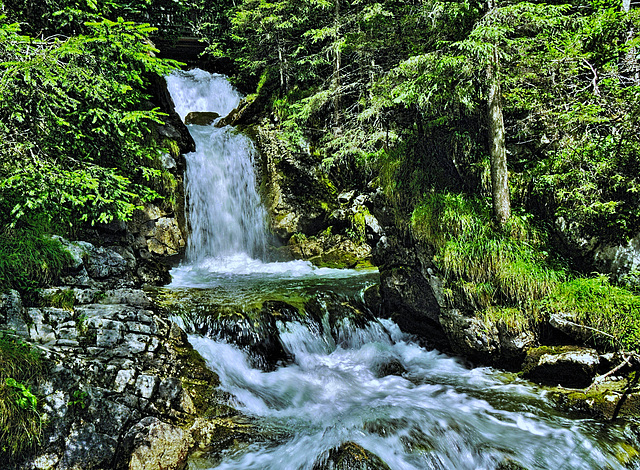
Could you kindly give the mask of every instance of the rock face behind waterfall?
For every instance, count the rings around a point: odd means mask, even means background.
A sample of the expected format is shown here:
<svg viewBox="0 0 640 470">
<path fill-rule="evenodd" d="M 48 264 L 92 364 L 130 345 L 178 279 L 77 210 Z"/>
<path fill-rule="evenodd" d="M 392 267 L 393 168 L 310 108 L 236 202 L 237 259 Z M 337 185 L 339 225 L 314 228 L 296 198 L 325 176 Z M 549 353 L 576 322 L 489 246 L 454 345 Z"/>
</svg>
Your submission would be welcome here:
<svg viewBox="0 0 640 470">
<path fill-rule="evenodd" d="M 265 120 L 247 129 L 248 134 L 254 135 L 260 159 L 259 177 L 261 182 L 261 193 L 269 214 L 271 231 L 280 239 L 284 246 L 272 252 L 274 258 L 283 260 L 294 259 L 306 259 L 318 266 L 349 268 L 370 264 L 372 249 L 383 234 L 381 225 L 373 214 L 373 208 L 378 203 L 376 188 L 367 186 L 366 176 L 357 175 L 340 176 L 336 169 L 333 174 L 323 169 L 321 158 L 307 151 L 293 152 L 278 136 L 278 131 Z"/>
</svg>

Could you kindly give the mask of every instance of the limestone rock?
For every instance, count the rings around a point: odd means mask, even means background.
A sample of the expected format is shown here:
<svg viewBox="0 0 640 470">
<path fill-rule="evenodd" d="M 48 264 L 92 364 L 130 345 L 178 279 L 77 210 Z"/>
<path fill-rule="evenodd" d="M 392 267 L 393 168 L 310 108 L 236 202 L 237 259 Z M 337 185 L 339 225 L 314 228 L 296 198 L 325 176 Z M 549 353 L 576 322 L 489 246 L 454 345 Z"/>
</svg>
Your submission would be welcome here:
<svg viewBox="0 0 640 470">
<path fill-rule="evenodd" d="M 115 250 L 102 247 L 92 247 L 88 248 L 87 272 L 90 277 L 98 279 L 102 279 L 122 276 L 127 270 L 127 260 Z"/>
<path fill-rule="evenodd" d="M 150 252 L 160 255 L 175 255 L 179 253 L 181 249 L 186 246 L 186 242 L 175 218 L 162 217 L 156 220 L 152 229 L 148 232 L 147 239 L 147 246 Z"/>
<path fill-rule="evenodd" d="M 589 386 L 596 374 L 600 360 L 597 352 L 593 349 L 569 346 L 559 347 L 540 347 L 529 351 L 523 368 L 525 377 L 536 382 L 547 385 L 559 385 L 572 388 L 583 388 Z"/>
<path fill-rule="evenodd" d="M 78 428 L 73 430 L 69 436 L 68 443 L 63 457 L 58 468 L 60 470 L 88 470 L 108 468 L 115 454 L 117 446 L 117 440 L 111 436 L 97 433 L 94 424 L 85 424 Z"/>
<path fill-rule="evenodd" d="M 125 455 L 131 455 L 127 468 L 131 470 L 156 470 L 161 468 L 167 470 L 182 470 L 185 466 L 189 450 L 193 444 L 191 437 L 188 433 L 178 427 L 163 422 L 155 417 L 146 417 L 132 427 L 125 437 L 123 446 Z"/>
<path fill-rule="evenodd" d="M 28 336 L 29 329 L 25 320 L 25 314 L 24 309 L 20 295 L 16 290 L 10 290 L 0 296 L 0 324 L 4 323 L 9 330 L 13 330 L 20 335 L 24 336 Z"/>
</svg>

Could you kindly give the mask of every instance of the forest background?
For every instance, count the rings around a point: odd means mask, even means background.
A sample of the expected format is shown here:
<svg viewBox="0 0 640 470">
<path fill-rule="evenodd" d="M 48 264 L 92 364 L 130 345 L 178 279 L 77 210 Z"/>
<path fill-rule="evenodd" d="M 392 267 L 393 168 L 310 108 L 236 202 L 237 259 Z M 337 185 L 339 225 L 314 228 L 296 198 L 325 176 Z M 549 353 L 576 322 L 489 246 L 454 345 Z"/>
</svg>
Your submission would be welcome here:
<svg viewBox="0 0 640 470">
<path fill-rule="evenodd" d="M 624 245 L 637 235 L 640 224 L 640 139 L 637 131 L 640 114 L 640 68 L 637 57 L 640 16 L 631 4 L 612 0 L 576 1 L 568 3 L 444 1 L 288 0 L 270 2 L 263 0 L 135 0 L 3 0 L 0 9 L 0 288 L 28 292 L 56 279 L 66 255 L 51 234 L 73 237 L 84 226 L 128 219 L 143 203 L 159 198 L 174 183 L 158 161 L 167 144 L 153 134 L 153 123 L 162 122 L 163 114 L 150 103 L 148 93 L 152 77 L 165 75 L 180 65 L 159 57 L 153 42 L 190 34 L 204 41 L 208 60 L 221 64 L 237 86 L 247 93 L 255 113 L 268 118 L 286 147 L 314 155 L 339 186 L 377 186 L 385 194 L 396 224 L 433 249 L 449 301 L 470 305 L 482 316 L 523 328 L 558 310 L 609 336 L 614 346 L 630 350 L 640 347 L 639 273 L 627 272 L 615 278 L 594 274 L 593 263 L 562 242 L 561 232 L 577 239 Z"/>
</svg>

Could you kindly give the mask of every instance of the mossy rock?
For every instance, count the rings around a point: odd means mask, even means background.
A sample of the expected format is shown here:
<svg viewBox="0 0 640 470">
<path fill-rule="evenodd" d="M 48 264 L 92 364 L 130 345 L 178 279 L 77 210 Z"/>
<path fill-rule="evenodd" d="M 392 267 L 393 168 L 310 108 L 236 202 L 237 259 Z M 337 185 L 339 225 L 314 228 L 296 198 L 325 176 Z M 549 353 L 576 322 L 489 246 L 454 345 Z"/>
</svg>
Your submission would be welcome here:
<svg viewBox="0 0 640 470">
<path fill-rule="evenodd" d="M 213 123 L 216 119 L 220 117 L 219 113 L 213 112 L 191 112 L 186 115 L 185 120 L 185 124 L 192 124 L 204 126 L 207 126 Z"/>
<path fill-rule="evenodd" d="M 589 386 L 596 374 L 600 361 L 598 354 L 594 349 L 574 346 L 563 346 L 551 347 L 543 346 L 538 348 L 533 348 L 527 351 L 527 357 L 524 362 L 522 372 L 524 377 L 541 384 L 550 386 L 559 385 L 572 388 L 583 388 Z"/>
<path fill-rule="evenodd" d="M 584 390 L 568 390 L 560 388 L 553 389 L 552 395 L 560 405 L 570 410 L 598 418 L 610 420 L 616 418 L 640 418 L 640 386 L 627 378 L 620 378 L 616 380 L 608 380 Z"/>
<path fill-rule="evenodd" d="M 510 458 L 505 458 L 504 460 L 500 462 L 496 468 L 496 470 L 527 470 L 526 468 Z"/>
<path fill-rule="evenodd" d="M 377 456 L 359 445 L 352 442 L 346 442 L 338 447 L 330 450 L 327 458 L 318 461 L 313 465 L 313 470 L 390 470 L 389 466 Z"/>
</svg>

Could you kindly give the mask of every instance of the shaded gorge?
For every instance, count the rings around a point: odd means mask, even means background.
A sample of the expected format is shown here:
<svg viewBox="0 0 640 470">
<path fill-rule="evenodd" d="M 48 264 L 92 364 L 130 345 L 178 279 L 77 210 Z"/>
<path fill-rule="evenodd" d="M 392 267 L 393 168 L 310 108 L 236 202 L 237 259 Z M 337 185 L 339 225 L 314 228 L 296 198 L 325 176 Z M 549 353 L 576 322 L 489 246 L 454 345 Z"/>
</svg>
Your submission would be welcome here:
<svg viewBox="0 0 640 470">
<path fill-rule="evenodd" d="M 264 257 L 268 239 L 266 217 L 256 190 L 255 155 L 251 141 L 228 126 L 219 128 L 213 125 L 188 125 L 199 150 L 187 156 L 186 180 L 190 234 L 186 260 L 172 271 L 172 284 L 155 292 L 155 298 L 175 315 L 177 321 L 190 333 L 189 340 L 220 379 L 221 389 L 229 394 L 232 406 L 256 423 L 256 439 L 192 458 L 188 466 L 193 469 L 384 469 L 530 469 L 611 469 L 640 468 L 635 457 L 636 435 L 629 424 L 600 422 L 560 412 L 542 388 L 493 368 L 468 368 L 462 361 L 420 346 L 411 336 L 401 332 L 392 321 L 378 319 L 363 301 L 363 291 L 378 282 L 378 272 L 317 268 L 304 261 L 270 262 Z M 166 80 L 181 116 L 194 111 L 228 114 L 239 102 L 240 96 L 223 77 L 196 70 L 174 74 Z"/>
</svg>

